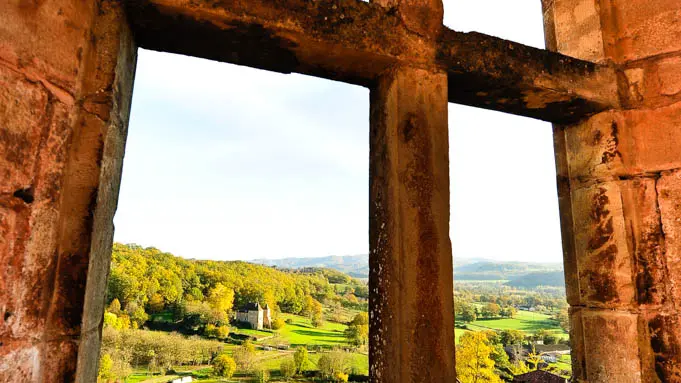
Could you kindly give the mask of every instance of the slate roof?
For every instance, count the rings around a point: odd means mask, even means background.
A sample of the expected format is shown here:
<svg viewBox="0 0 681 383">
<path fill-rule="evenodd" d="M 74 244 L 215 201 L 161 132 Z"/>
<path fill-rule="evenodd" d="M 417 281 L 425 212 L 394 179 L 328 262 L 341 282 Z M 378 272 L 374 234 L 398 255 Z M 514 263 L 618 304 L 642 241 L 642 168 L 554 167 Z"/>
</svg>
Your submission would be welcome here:
<svg viewBox="0 0 681 383">
<path fill-rule="evenodd" d="M 544 371 L 540 370 L 536 370 L 531 372 L 519 375 L 514 377 L 513 383 L 567 383 L 567 379 L 551 373 Z"/>
<path fill-rule="evenodd" d="M 243 306 L 239 311 L 245 312 L 246 311 L 257 311 L 261 310 L 261 306 L 257 302 L 255 303 L 249 303 Z"/>
</svg>

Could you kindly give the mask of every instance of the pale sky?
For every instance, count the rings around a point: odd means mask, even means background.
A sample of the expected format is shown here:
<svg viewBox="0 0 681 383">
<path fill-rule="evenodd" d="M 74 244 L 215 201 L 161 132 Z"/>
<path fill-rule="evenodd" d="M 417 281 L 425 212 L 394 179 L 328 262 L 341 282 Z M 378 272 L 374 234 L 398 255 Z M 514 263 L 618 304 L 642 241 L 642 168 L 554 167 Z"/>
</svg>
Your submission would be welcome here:
<svg viewBox="0 0 681 383">
<path fill-rule="evenodd" d="M 368 211 L 369 91 L 365 88 L 299 75 L 285 75 L 199 59 L 140 50 L 119 204 L 115 220 L 115 241 L 156 247 L 187 258 L 232 260 L 239 259 L 324 256 L 368 253 Z M 551 127 L 548 123 L 494 112 L 450 104 L 451 237 L 454 257 L 481 257 L 500 260 L 561 262 L 561 251 Z M 540 0 L 492 0 L 458 1 L 445 0 L 445 24 L 456 30 L 482 32 L 537 47 L 544 48 Z"/>
</svg>

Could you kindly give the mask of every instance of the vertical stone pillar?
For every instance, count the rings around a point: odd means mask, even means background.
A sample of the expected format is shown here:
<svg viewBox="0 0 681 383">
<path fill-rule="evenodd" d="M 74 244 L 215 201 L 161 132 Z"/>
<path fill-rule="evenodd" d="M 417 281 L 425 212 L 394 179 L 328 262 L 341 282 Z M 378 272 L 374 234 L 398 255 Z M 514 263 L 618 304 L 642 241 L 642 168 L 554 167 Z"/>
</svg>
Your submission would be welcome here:
<svg viewBox="0 0 681 383">
<path fill-rule="evenodd" d="M 47 0 L 43 1 L 0 1 L 0 382 L 96 382 L 105 288 L 107 278 L 113 229 L 112 219 L 116 204 L 131 96 L 136 51 L 119 2 L 107 0 Z"/>
<path fill-rule="evenodd" d="M 676 0 L 543 0 L 547 48 L 575 57 L 616 65 L 621 69 L 618 84 L 622 107 L 596 115 L 572 126 L 554 126 L 554 133 L 568 299 L 571 306 L 573 371 L 576 379 L 583 382 L 669 382 L 681 380 L 681 235 L 681 121 L 681 4 Z"/>
<path fill-rule="evenodd" d="M 371 382 L 455 382 L 455 373 L 452 257 L 449 236 L 449 185 L 447 99 L 447 77 L 445 73 L 411 68 L 397 68 L 383 75 L 371 91 L 370 188 L 370 376 Z"/>
</svg>

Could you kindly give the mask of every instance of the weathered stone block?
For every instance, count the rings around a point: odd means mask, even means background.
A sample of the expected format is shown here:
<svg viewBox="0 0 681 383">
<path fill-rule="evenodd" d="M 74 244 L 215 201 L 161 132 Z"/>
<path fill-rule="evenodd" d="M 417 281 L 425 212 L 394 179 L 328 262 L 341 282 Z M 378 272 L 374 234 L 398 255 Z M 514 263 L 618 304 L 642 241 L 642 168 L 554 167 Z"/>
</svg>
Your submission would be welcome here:
<svg viewBox="0 0 681 383">
<path fill-rule="evenodd" d="M 75 374 L 78 355 L 78 342 L 74 340 L 56 340 L 43 343 L 40 348 L 41 367 L 40 369 L 41 373 L 40 382 L 49 383 L 76 382 Z"/>
<path fill-rule="evenodd" d="M 584 342 L 585 342 L 582 318 L 582 314 L 583 308 L 578 306 L 573 306 L 569 308 L 570 322 L 570 335 L 571 357 L 573 377 L 578 381 L 586 379 L 586 372 L 585 347 Z"/>
<path fill-rule="evenodd" d="M 669 295 L 668 283 L 668 276 L 666 270 L 665 245 L 657 202 L 656 180 L 652 178 L 637 178 L 620 182 L 623 209 L 626 222 L 629 250 L 633 257 L 633 264 L 636 289 L 636 300 L 639 305 L 659 305 L 665 302 Z"/>
<path fill-rule="evenodd" d="M 36 156 L 48 118 L 48 94 L 41 86 L 27 81 L 20 75 L 0 65 L 0 180 L 0 195 L 5 194 L 11 195 L 18 191 L 31 188 L 36 164 Z"/>
<path fill-rule="evenodd" d="M 40 382 L 40 353 L 39 346 L 31 344 L 30 342 L 10 341 L 3 341 L 0 347 L 0 382 Z"/>
<path fill-rule="evenodd" d="M 594 310 L 585 309 L 580 312 L 584 335 L 584 357 L 586 364 L 586 381 L 595 382 L 637 383 L 642 381 L 638 343 L 637 318 L 635 314 L 612 311 Z"/>
<path fill-rule="evenodd" d="M 673 300 L 677 305 L 681 303 L 681 171 L 664 172 L 657 183 L 658 200 L 666 248 L 665 259 L 669 278 L 668 282 L 671 290 Z"/>
<path fill-rule="evenodd" d="M 89 30 L 96 11 L 95 1 L 63 0 L 29 1 L 11 0 L 0 2 L 0 13 L 3 17 L 0 26 L 0 59 L 22 68 L 39 78 L 43 78 L 71 92 L 75 90 L 76 78 L 89 36 Z"/>
<path fill-rule="evenodd" d="M 557 51 L 567 55 L 585 60 L 596 62 L 602 60 L 605 56 L 603 49 L 603 39 L 599 14 L 596 4 L 593 0 L 555 0 L 553 3 L 553 13 L 554 31 Z"/>
<path fill-rule="evenodd" d="M 46 136 L 37 156 L 37 159 L 40 165 L 36 171 L 33 187 L 34 196 L 37 203 L 45 203 L 55 205 L 59 202 L 59 198 L 63 182 L 64 169 L 66 165 L 68 154 L 68 145 L 72 132 L 70 117 L 72 108 L 59 102 L 53 102 L 51 106 L 52 113 Z"/>
<path fill-rule="evenodd" d="M 627 61 L 681 50 L 681 9 L 677 0 L 658 0 L 654 1 L 644 0 L 621 0 L 612 5 L 616 19 L 612 21 L 616 27 L 618 38 L 618 49 L 621 55 L 621 59 Z"/>
<path fill-rule="evenodd" d="M 564 269 L 566 285 L 566 297 L 569 304 L 574 305 L 579 305 L 580 300 L 578 270 L 577 260 L 575 250 L 575 243 L 573 222 L 571 189 L 569 177 L 566 143 L 566 132 L 564 127 L 558 126 L 554 126 L 553 132 L 557 182 L 558 200 L 560 212 L 560 220 L 562 243 Z"/>
<path fill-rule="evenodd" d="M 662 59 L 657 65 L 657 72 L 660 85 L 659 92 L 661 96 L 672 96 L 681 93 L 681 57 L 671 57 L 673 58 Z"/>
<path fill-rule="evenodd" d="M 655 172 L 681 168 L 681 152 L 679 148 L 681 144 L 681 131 L 678 127 L 681 120 L 681 102 L 652 110 L 646 109 L 628 111 L 622 114 L 626 120 L 621 130 L 619 149 L 626 167 L 629 174 L 634 174 L 644 172 Z"/>
<path fill-rule="evenodd" d="M 613 112 L 605 112 L 594 116 L 579 124 L 565 128 L 567 159 L 567 164 L 570 179 L 589 179 L 605 177 L 624 173 L 620 144 L 620 140 L 622 120 L 618 114 Z"/>
<path fill-rule="evenodd" d="M 676 382 L 681 381 L 681 322 L 678 314 L 673 314 L 651 313 L 645 312 L 641 314 L 640 322 L 640 329 L 642 341 L 641 350 L 641 355 L 643 370 L 646 378 L 644 381 Z"/>
<path fill-rule="evenodd" d="M 677 129 L 681 116 L 681 102 L 664 107 L 618 112 L 608 112 L 599 114 L 580 124 L 567 128 L 566 133 L 569 173 L 572 179 L 582 180 L 635 175 L 681 168 L 681 153 L 678 149 L 681 145 L 681 130 Z"/>
<path fill-rule="evenodd" d="M 575 233 L 575 250 L 579 274 L 580 303 L 594 307 L 618 307 L 631 305 L 635 297 L 635 290 L 633 286 L 631 258 L 627 244 L 627 236 L 622 201 L 622 192 L 617 182 L 608 182 L 572 191 L 572 204 Z"/>
</svg>

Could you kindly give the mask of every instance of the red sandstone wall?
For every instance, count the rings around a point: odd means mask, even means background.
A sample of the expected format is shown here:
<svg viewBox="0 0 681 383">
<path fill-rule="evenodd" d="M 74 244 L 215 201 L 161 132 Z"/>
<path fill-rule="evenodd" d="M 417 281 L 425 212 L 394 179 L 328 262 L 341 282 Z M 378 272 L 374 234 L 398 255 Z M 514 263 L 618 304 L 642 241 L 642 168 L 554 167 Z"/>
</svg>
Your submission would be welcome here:
<svg viewBox="0 0 681 383">
<path fill-rule="evenodd" d="M 106 282 L 113 228 L 111 221 L 115 207 L 134 70 L 135 50 L 116 1 L 51 0 L 35 1 L 10 0 L 0 2 L 0 328 L 0 382 L 61 382 L 74 380 L 77 368 L 80 381 L 94 381 L 101 328 L 103 287 Z"/>
<path fill-rule="evenodd" d="M 580 58 L 616 65 L 619 71 L 618 88 L 624 110 L 604 112 L 576 125 L 555 127 L 555 143 L 569 301 L 572 307 L 573 370 L 580 381 L 599 382 L 681 382 L 681 333 L 678 289 L 681 282 L 681 254 L 676 233 L 681 231 L 679 170 L 681 166 L 681 3 L 677 0 L 619 0 L 605 1 L 583 0 L 548 0 L 544 2 L 547 44 L 551 49 Z"/>
</svg>

